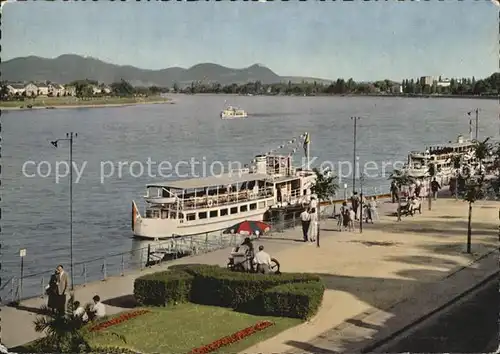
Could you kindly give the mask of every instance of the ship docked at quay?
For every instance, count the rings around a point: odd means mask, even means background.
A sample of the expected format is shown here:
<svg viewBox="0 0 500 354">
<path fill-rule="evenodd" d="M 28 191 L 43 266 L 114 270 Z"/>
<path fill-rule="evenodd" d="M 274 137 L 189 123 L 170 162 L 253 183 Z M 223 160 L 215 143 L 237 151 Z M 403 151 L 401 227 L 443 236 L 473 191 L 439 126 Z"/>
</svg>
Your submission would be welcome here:
<svg viewBox="0 0 500 354">
<path fill-rule="evenodd" d="M 411 151 L 408 155 L 408 160 L 401 172 L 407 173 L 411 177 L 420 179 L 429 177 L 429 165 L 433 164 L 435 168 L 435 177 L 443 184 L 448 184 L 451 178 L 455 175 L 454 158 L 459 157 L 462 165 L 470 166 L 474 171 L 475 165 L 475 154 L 474 154 L 476 143 L 473 139 L 466 139 L 460 134 L 454 142 L 450 141 L 447 143 L 426 147 L 424 151 Z"/>
<path fill-rule="evenodd" d="M 296 168 L 292 165 L 293 155 L 302 144 L 308 158 L 310 141 L 309 134 L 305 133 L 280 146 L 277 151 L 291 146 L 292 154 L 278 154 L 275 150 L 263 155 L 257 155 L 247 168 L 216 176 L 153 183 L 146 186 L 147 194 L 143 197 L 146 204 L 144 215 L 140 214 L 139 209 L 133 200 L 132 205 L 132 228 L 135 237 L 146 239 L 166 239 L 174 237 L 204 234 L 224 230 L 241 221 L 248 220 L 262 221 L 274 209 L 297 209 L 309 202 L 312 188 L 316 175 L 308 166 Z"/>
</svg>

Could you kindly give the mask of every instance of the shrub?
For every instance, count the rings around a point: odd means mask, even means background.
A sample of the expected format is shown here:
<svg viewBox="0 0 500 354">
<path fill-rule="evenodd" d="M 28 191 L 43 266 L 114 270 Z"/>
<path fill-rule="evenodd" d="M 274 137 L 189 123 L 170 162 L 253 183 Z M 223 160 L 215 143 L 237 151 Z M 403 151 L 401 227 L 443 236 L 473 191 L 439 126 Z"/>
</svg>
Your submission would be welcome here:
<svg viewBox="0 0 500 354">
<path fill-rule="evenodd" d="M 138 303 L 142 305 L 149 305 L 164 306 L 168 303 L 183 302 L 189 301 L 193 276 L 187 272 L 175 271 L 165 271 L 146 275 L 138 278 L 134 282 L 134 296 Z"/>
<path fill-rule="evenodd" d="M 166 271 L 145 275 L 135 280 L 134 287 L 134 294 L 138 302 L 143 305 L 150 305 L 163 306 L 168 303 L 189 301 L 198 304 L 227 307 L 252 313 L 271 314 L 288 317 L 307 318 L 316 312 L 322 300 L 324 289 L 321 279 L 318 275 L 306 273 L 283 273 L 279 275 L 271 274 L 266 275 L 258 274 L 234 272 L 218 266 L 194 264 L 172 266 Z"/>
<path fill-rule="evenodd" d="M 248 310 L 253 307 L 255 301 L 265 290 L 281 284 L 314 281 L 320 281 L 319 276 L 312 274 L 290 273 L 286 273 L 278 275 L 270 274 L 266 275 L 260 274 L 245 273 L 233 272 L 224 268 L 218 267 L 207 267 L 203 268 L 191 269 L 194 278 L 192 286 L 191 301 L 200 304 L 228 307 L 235 309 L 243 309 Z"/>
<path fill-rule="evenodd" d="M 261 298 L 262 309 L 266 314 L 283 317 L 288 317 L 306 319 L 310 318 L 317 312 L 322 301 L 325 288 L 321 281 L 310 281 L 312 282 L 300 283 L 282 284 L 267 290 L 263 294 Z"/>
</svg>

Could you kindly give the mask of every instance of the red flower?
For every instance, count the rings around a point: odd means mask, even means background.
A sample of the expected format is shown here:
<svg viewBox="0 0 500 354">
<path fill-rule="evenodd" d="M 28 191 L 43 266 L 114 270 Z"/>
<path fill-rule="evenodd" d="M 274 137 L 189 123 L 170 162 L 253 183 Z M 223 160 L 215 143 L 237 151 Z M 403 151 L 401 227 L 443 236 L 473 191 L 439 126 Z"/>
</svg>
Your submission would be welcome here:
<svg viewBox="0 0 500 354">
<path fill-rule="evenodd" d="M 139 310 L 128 313 L 122 314 L 119 316 L 113 319 L 96 325 L 90 328 L 90 331 L 98 331 L 109 327 L 123 322 L 130 319 L 146 313 L 150 311 L 147 310 Z"/>
<path fill-rule="evenodd" d="M 220 348 L 234 343 L 242 339 L 266 328 L 274 324 L 273 322 L 267 321 L 262 321 L 251 327 L 249 327 L 234 333 L 230 336 L 224 337 L 204 346 L 192 349 L 188 354 L 206 354 L 214 351 Z"/>
</svg>

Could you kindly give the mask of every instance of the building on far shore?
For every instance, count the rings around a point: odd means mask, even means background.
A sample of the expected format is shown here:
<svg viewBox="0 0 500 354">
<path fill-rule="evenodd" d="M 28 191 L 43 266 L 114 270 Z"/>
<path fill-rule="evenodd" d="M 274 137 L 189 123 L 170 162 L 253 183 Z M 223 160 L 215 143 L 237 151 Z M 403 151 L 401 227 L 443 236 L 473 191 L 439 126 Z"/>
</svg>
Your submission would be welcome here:
<svg viewBox="0 0 500 354">
<path fill-rule="evenodd" d="M 50 83 L 48 86 L 48 95 L 55 97 L 59 97 L 64 95 L 64 88 L 62 85 L 54 83 Z"/>
<path fill-rule="evenodd" d="M 422 86 L 426 85 L 430 85 L 429 86 L 433 85 L 434 79 L 432 76 L 422 76 L 420 79 L 420 83 Z"/>
<path fill-rule="evenodd" d="M 38 86 L 33 83 L 28 83 L 25 87 L 25 92 L 26 96 L 34 96 L 38 95 Z"/>
<path fill-rule="evenodd" d="M 25 84 L 21 83 L 12 83 L 7 85 L 8 93 L 13 96 L 21 96 L 25 91 Z"/>
</svg>

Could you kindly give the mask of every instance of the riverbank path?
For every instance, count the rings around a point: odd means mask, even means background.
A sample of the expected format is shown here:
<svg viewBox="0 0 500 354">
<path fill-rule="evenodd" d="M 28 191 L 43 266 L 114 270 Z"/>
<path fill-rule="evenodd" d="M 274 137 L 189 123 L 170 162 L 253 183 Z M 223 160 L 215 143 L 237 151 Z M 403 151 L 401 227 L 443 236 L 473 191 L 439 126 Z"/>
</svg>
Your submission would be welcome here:
<svg viewBox="0 0 500 354">
<path fill-rule="evenodd" d="M 421 294 L 423 287 L 440 282 L 451 274 L 465 273 L 461 269 L 472 270 L 466 280 L 473 283 L 480 280 L 499 264 L 494 258 L 498 239 L 498 202 L 475 202 L 473 213 L 473 254 L 463 253 L 465 246 L 468 208 L 466 203 L 452 199 L 438 199 L 430 212 L 424 204 L 422 214 L 403 218 L 402 222 L 397 222 L 394 214 L 396 204 L 382 202 L 379 210 L 380 220 L 374 224 L 364 225 L 363 232 L 338 232 L 334 218 L 321 222 L 321 247 L 317 248 L 315 244 L 301 242 L 302 236 L 300 227 L 254 241 L 256 246 L 262 244 L 271 255 L 279 260 L 284 272 L 316 272 L 322 274 L 327 288 L 320 311 L 314 319 L 284 332 L 245 351 L 266 353 L 298 350 L 302 352 L 309 351 L 313 343 L 317 343 L 317 348 L 325 347 L 320 337 L 339 335 L 339 327 L 359 315 L 377 313 L 412 296 Z M 127 310 L 132 306 L 134 279 L 141 275 L 162 270 L 173 264 L 192 263 L 217 264 L 223 266 L 227 263 L 229 248 L 158 265 L 140 271 L 75 288 L 75 298 L 81 302 L 89 302 L 97 293 L 107 305 L 107 313 L 112 314 Z M 22 302 L 18 308 L 2 307 L 2 343 L 10 348 L 33 340 L 41 336 L 33 330 L 33 321 L 36 317 L 38 308 L 47 301 L 42 298 L 34 298 Z M 348 344 L 332 341 L 329 346 L 335 345 L 339 348 Z M 352 334 L 351 342 L 356 342 L 356 334 Z M 362 337 L 367 333 L 358 332 Z"/>
</svg>

